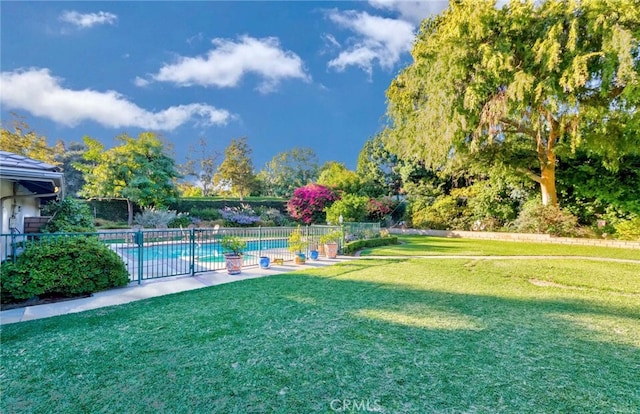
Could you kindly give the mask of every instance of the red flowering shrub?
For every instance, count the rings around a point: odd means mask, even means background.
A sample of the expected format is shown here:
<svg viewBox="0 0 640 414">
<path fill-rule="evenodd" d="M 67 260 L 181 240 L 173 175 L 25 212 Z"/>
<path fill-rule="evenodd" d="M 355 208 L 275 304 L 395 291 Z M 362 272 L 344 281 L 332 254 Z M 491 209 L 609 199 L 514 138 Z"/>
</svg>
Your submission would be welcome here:
<svg viewBox="0 0 640 414">
<path fill-rule="evenodd" d="M 368 202 L 366 207 L 367 211 L 367 218 L 372 221 L 382 221 L 393 210 L 393 206 L 394 202 L 388 198 L 384 198 L 379 200 L 372 198 Z"/>
<path fill-rule="evenodd" d="M 292 197 L 287 204 L 287 209 L 291 217 L 296 220 L 306 224 L 319 223 L 324 223 L 327 218 L 323 210 L 339 198 L 332 190 L 324 186 L 317 184 L 309 184 L 295 190 Z"/>
</svg>

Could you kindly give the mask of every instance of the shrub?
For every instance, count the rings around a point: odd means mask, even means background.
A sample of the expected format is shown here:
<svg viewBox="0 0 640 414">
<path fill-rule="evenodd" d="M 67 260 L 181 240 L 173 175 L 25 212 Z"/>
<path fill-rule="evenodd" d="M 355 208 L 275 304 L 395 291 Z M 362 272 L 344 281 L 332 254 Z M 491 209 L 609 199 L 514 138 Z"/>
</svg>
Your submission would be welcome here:
<svg viewBox="0 0 640 414">
<path fill-rule="evenodd" d="M 191 218 L 188 213 L 177 213 L 176 217 L 169 222 L 168 225 L 169 228 L 175 228 L 186 227 L 193 223 L 192 222 Z"/>
<path fill-rule="evenodd" d="M 456 218 L 460 217 L 457 198 L 450 195 L 438 197 L 430 208 L 429 207 L 425 215 L 426 223 L 429 228 L 436 229 L 450 229 L 458 227 L 456 224 Z"/>
<path fill-rule="evenodd" d="M 294 230 L 292 231 L 288 239 L 288 250 L 293 253 L 298 253 L 303 251 L 308 245 L 308 243 L 302 233 L 300 226 L 299 226 Z"/>
<path fill-rule="evenodd" d="M 129 229 L 129 226 L 125 223 L 119 222 L 115 222 L 103 219 L 95 219 L 94 222 L 96 228 L 107 229 Z"/>
<path fill-rule="evenodd" d="M 273 208 L 262 209 L 262 211 L 260 214 L 260 219 L 264 225 L 271 226 L 281 226 L 288 225 L 290 220 L 278 210 Z"/>
<path fill-rule="evenodd" d="M 626 240 L 636 240 L 640 241 L 640 216 L 630 220 L 625 220 L 620 222 L 615 225 L 615 237 L 619 239 Z"/>
<path fill-rule="evenodd" d="M 409 227 L 416 228 L 424 228 L 428 227 L 427 222 L 426 214 L 430 206 L 433 201 L 433 199 L 429 197 L 421 197 L 419 198 L 413 198 L 410 202 L 405 212 L 405 219 Z"/>
<path fill-rule="evenodd" d="M 222 239 L 220 244 L 225 254 L 242 255 L 247 246 L 247 242 L 237 236 L 225 235 Z"/>
<path fill-rule="evenodd" d="M 440 230 L 453 229 L 463 229 L 469 227 L 471 219 L 465 204 L 465 200 L 453 194 L 438 197 L 430 205 L 428 199 L 417 199 L 412 201 L 410 208 L 410 221 L 413 226 L 417 228 L 427 228 Z"/>
<path fill-rule="evenodd" d="M 118 255 L 94 237 L 78 236 L 80 237 L 46 237 L 41 240 L 28 242 L 23 253 L 17 257 L 15 263 L 7 261 L 0 266 L 2 292 L 1 297 L 2 303 L 21 301 L 37 296 L 72 296 L 85 295 L 113 287 L 126 285 L 129 281 L 128 273 L 124 264 Z"/>
<path fill-rule="evenodd" d="M 517 217 L 518 213 L 522 206 L 530 196 L 530 189 L 523 184 L 515 177 L 511 177 L 500 171 L 498 173 L 490 174 L 488 179 L 479 180 L 470 187 L 468 200 L 468 204 L 473 223 L 472 230 L 484 230 L 493 231 L 498 230 L 508 223 L 512 223 Z"/>
<path fill-rule="evenodd" d="M 202 220 L 209 220 L 209 221 L 221 219 L 221 215 L 219 209 L 209 208 L 195 208 L 191 210 L 190 215 L 194 217 L 198 218 Z"/>
<path fill-rule="evenodd" d="M 189 212 L 192 217 L 199 217 L 195 212 L 204 210 L 215 211 L 227 207 L 241 207 L 243 203 L 250 205 L 253 209 L 257 211 L 261 208 L 273 208 L 277 209 L 283 213 L 287 212 L 287 200 L 282 200 L 246 199 L 242 202 L 234 199 L 223 199 L 207 197 L 205 198 L 182 198 L 169 205 L 169 209 L 175 210 L 179 212 Z M 219 217 L 200 217 L 205 220 L 215 220 L 221 218 Z"/>
<path fill-rule="evenodd" d="M 365 196 L 359 196 L 355 194 L 346 194 L 339 200 L 334 203 L 329 207 L 325 209 L 326 213 L 326 219 L 328 223 L 337 224 L 339 221 L 339 216 L 342 215 L 344 222 L 362 222 L 366 220 L 367 212 L 367 205 L 369 201 L 369 198 Z"/>
<path fill-rule="evenodd" d="M 333 242 L 337 242 L 341 240 L 343 236 L 343 232 L 340 230 L 333 230 L 324 234 L 319 237 L 319 243 L 321 244 L 325 244 Z"/>
<path fill-rule="evenodd" d="M 324 186 L 317 184 L 310 184 L 296 189 L 292 197 L 287 204 L 287 210 L 293 219 L 307 224 L 318 223 L 322 223 L 326 222 L 325 209 L 339 198 L 332 190 Z"/>
<path fill-rule="evenodd" d="M 169 223 L 178 217 L 176 211 L 172 210 L 165 210 L 153 208 L 145 208 L 141 213 L 137 213 L 134 217 L 134 222 L 139 225 L 148 228 L 168 227 Z"/>
<path fill-rule="evenodd" d="M 386 197 L 381 199 L 377 199 L 371 198 L 368 202 L 366 206 L 367 212 L 367 220 L 375 222 L 380 222 L 384 220 L 394 209 L 397 205 L 397 203 L 390 199 Z"/>
<path fill-rule="evenodd" d="M 51 202 L 43 206 L 41 213 L 44 216 L 52 216 L 51 220 L 41 228 L 41 232 L 45 233 L 68 232 L 95 232 L 95 228 L 92 214 L 88 206 L 77 201 L 71 198 L 62 199 L 64 200 Z"/>
<path fill-rule="evenodd" d="M 395 237 L 388 237 L 373 239 L 363 240 L 359 240 L 352 242 L 346 244 L 343 250 L 345 254 L 352 254 L 359 250 L 366 248 L 384 246 L 391 245 L 395 245 L 399 244 L 398 238 L 394 236 Z"/>
<path fill-rule="evenodd" d="M 550 205 L 544 206 L 539 197 L 530 200 L 525 203 L 514 225 L 519 232 L 544 233 L 556 236 L 561 236 L 572 237 L 578 234 L 578 219 L 570 213 L 557 206 Z"/>
<path fill-rule="evenodd" d="M 255 212 L 249 204 L 241 204 L 241 207 L 226 207 L 218 211 L 224 221 L 225 226 L 250 226 L 255 224 L 260 221 L 260 217 Z"/>
</svg>

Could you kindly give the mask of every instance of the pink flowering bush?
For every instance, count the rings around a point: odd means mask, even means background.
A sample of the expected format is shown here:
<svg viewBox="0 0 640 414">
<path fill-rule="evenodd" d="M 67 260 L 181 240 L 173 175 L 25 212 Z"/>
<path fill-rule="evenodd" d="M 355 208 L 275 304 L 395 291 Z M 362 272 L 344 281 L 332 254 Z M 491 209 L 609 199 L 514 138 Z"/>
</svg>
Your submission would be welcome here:
<svg viewBox="0 0 640 414">
<path fill-rule="evenodd" d="M 382 221 L 392 211 L 394 206 L 394 202 L 388 198 L 378 199 L 371 198 L 368 202 L 366 207 L 367 211 L 367 218 L 372 221 Z"/>
<path fill-rule="evenodd" d="M 295 190 L 292 197 L 287 204 L 287 210 L 292 218 L 305 224 L 320 223 L 324 223 L 327 218 L 323 210 L 339 198 L 335 192 L 324 186 L 317 184 L 309 184 Z"/>
</svg>

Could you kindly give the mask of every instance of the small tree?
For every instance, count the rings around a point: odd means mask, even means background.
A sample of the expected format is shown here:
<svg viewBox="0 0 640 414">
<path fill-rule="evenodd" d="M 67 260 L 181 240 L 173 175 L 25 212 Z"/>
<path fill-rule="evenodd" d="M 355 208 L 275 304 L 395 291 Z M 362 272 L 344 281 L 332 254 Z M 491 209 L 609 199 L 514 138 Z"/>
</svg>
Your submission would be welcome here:
<svg viewBox="0 0 640 414">
<path fill-rule="evenodd" d="M 363 194 L 373 197 L 398 194 L 400 190 L 402 183 L 401 177 L 398 171 L 400 166 L 397 157 L 388 150 L 383 139 L 382 134 L 379 134 L 374 137 L 366 141 L 358 156 L 357 167 L 356 171 L 362 182 Z"/>
<path fill-rule="evenodd" d="M 296 148 L 289 151 L 279 153 L 272 158 L 265 166 L 259 175 L 263 182 L 265 192 L 269 195 L 281 197 L 290 197 L 295 189 L 310 183 L 316 180 L 318 175 L 318 161 L 315 152 L 310 148 Z"/>
<path fill-rule="evenodd" d="M 189 152 L 187 155 L 187 163 L 183 165 L 183 174 L 186 175 L 196 177 L 201 187 L 202 196 L 208 196 L 212 195 L 213 185 L 213 180 L 215 175 L 217 159 L 221 156 L 217 151 L 210 151 L 208 148 L 208 144 L 205 138 L 200 138 L 199 145 L 199 150 L 197 150 L 192 146 L 189 147 Z M 198 157 L 194 158 L 191 154 L 194 154 L 199 153 Z"/>
<path fill-rule="evenodd" d="M 164 145 L 154 133 L 148 132 L 142 132 L 136 139 L 124 134 L 116 138 L 123 144 L 106 151 L 101 143 L 88 137 L 84 137 L 84 142 L 88 149 L 83 156 L 89 165 L 78 166 L 85 174 L 86 181 L 81 194 L 87 197 L 98 198 L 123 199 L 127 201 L 128 209 L 128 222 L 131 226 L 133 219 L 133 202 L 142 207 L 164 207 L 177 198 L 177 190 L 174 180 L 179 177 L 174 160 L 165 153 Z"/>
<path fill-rule="evenodd" d="M 230 192 L 242 201 L 244 197 L 249 196 L 256 188 L 256 179 L 252 162 L 250 158 L 252 151 L 248 145 L 246 136 L 238 139 L 233 139 L 224 152 L 225 158 L 218 168 L 217 172 L 214 177 L 214 185 L 219 188 L 224 184 L 230 186 Z"/>
<path fill-rule="evenodd" d="M 317 223 L 325 223 L 325 217 L 324 209 L 339 198 L 332 190 L 324 186 L 317 184 L 310 184 L 296 189 L 292 197 L 287 204 L 287 209 L 291 217 L 306 224 Z"/>
<path fill-rule="evenodd" d="M 62 143 L 58 142 L 54 147 L 48 147 L 46 137 L 37 134 L 31 128 L 22 118 L 15 114 L 12 114 L 14 118 L 12 124 L 12 131 L 4 127 L 0 129 L 0 150 L 10 152 L 54 165 L 57 164 L 55 156 L 62 153 L 64 149 Z"/>
<path fill-rule="evenodd" d="M 342 163 L 331 161 L 324 164 L 317 182 L 336 191 L 341 191 L 345 193 L 358 193 L 362 185 L 360 178 L 356 172 L 349 169 Z"/>
<path fill-rule="evenodd" d="M 71 142 L 67 145 L 64 145 L 61 152 L 55 155 L 54 160 L 61 165 L 60 166 L 64 174 L 65 194 L 68 196 L 77 197 L 81 191 L 85 183 L 84 174 L 80 166 L 88 164 L 84 158 L 84 154 L 87 149 L 83 143 L 79 142 Z"/>
</svg>

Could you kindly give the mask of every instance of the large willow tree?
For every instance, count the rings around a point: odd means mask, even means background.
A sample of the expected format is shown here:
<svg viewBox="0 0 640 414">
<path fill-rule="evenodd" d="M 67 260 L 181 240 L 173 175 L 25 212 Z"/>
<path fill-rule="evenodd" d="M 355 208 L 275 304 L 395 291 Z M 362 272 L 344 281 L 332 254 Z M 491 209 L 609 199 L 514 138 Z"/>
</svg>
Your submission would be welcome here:
<svg viewBox="0 0 640 414">
<path fill-rule="evenodd" d="M 624 154 L 640 150 L 640 119 L 637 111 L 640 100 L 640 3 L 636 0 L 589 0 L 529 2 L 513 0 L 502 8 L 497 8 L 494 1 L 478 0 L 452 0 L 449 8 L 442 15 L 423 21 L 412 52 L 414 62 L 395 78 L 387 92 L 390 123 L 389 146 L 402 157 L 421 160 L 431 167 L 440 167 L 453 157 L 481 159 L 485 162 L 502 163 L 527 175 L 540 184 L 543 204 L 557 204 L 555 170 L 558 152 L 574 150 L 578 145 L 602 155 L 609 165 L 615 167 L 616 160 Z"/>
</svg>

